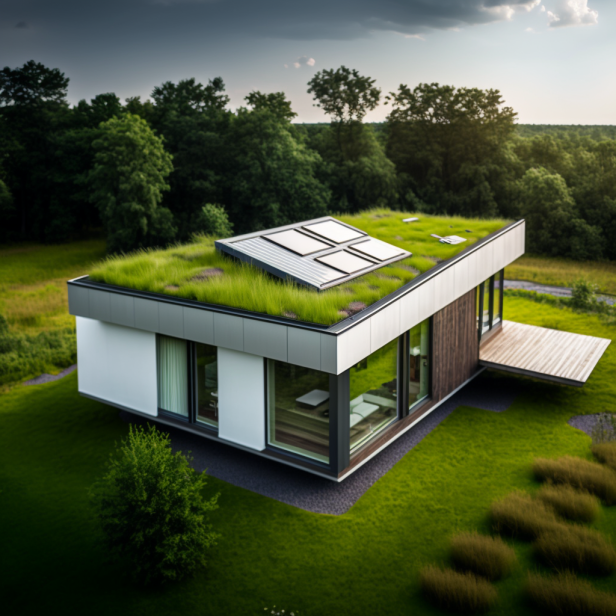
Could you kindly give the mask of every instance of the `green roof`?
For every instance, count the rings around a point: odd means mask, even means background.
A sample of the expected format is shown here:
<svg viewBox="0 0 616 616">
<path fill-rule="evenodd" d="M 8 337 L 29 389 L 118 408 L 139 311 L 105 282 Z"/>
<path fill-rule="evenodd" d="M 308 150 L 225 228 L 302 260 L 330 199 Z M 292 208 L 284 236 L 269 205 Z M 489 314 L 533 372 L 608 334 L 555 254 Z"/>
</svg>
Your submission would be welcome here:
<svg viewBox="0 0 616 616">
<path fill-rule="evenodd" d="M 440 262 L 450 258 L 482 238 L 504 227 L 510 221 L 431 216 L 380 209 L 353 215 L 334 215 L 338 219 L 373 236 L 411 252 L 413 256 L 327 290 L 319 292 L 272 276 L 254 266 L 239 262 L 214 250 L 214 238 L 197 237 L 193 243 L 175 246 L 167 249 L 140 251 L 129 255 L 110 257 L 90 273 L 91 280 L 148 292 L 152 292 L 271 315 L 331 326 L 388 295 Z M 468 238 L 467 242 L 456 245 L 442 244 L 431 233 L 441 236 L 456 235 Z M 403 219 L 416 216 L 420 220 L 404 224 Z"/>
</svg>

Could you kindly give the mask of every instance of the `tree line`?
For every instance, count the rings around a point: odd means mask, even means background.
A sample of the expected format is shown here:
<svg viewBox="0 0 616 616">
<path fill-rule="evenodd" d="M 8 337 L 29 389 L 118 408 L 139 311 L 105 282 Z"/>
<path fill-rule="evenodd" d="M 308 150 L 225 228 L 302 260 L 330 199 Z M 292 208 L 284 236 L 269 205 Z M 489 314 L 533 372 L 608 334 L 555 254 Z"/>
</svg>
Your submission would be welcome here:
<svg viewBox="0 0 616 616">
<path fill-rule="evenodd" d="M 499 91 L 431 84 L 401 85 L 397 91 L 384 94 L 373 79 L 345 67 L 317 72 L 307 84 L 315 102 L 331 120 L 329 124 L 302 125 L 292 122 L 297 116 L 285 94 L 252 91 L 241 108 L 231 112 L 223 80 L 219 76 L 204 84 L 188 79 L 155 87 L 148 101 L 135 96 L 122 102 L 114 93 L 105 93 L 71 106 L 67 101 L 68 79 L 60 70 L 31 61 L 18 68 L 3 68 L 0 78 L 0 241 L 32 240 L 64 243 L 91 228 L 105 227 L 110 253 L 189 240 L 195 232 L 225 235 L 277 226 L 330 213 L 353 212 L 380 206 L 409 211 L 479 217 L 526 218 L 528 252 L 579 259 L 616 259 L 616 141 L 610 127 L 573 130 L 518 127 L 514 110 L 505 103 Z M 365 115 L 380 104 L 388 105 L 389 113 L 383 125 L 364 123 Z"/>
</svg>

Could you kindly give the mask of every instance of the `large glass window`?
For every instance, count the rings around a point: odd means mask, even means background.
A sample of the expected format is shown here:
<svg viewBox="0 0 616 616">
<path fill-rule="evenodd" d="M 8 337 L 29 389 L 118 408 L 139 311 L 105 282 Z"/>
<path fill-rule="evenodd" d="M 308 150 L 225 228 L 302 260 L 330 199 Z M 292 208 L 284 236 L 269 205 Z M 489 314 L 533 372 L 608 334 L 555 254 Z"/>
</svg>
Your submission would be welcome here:
<svg viewBox="0 0 616 616">
<path fill-rule="evenodd" d="M 500 276 L 498 273 L 495 277 L 494 283 L 493 300 L 493 309 L 492 326 L 496 325 L 497 323 L 501 321 L 502 315 L 502 308 L 501 304 L 502 300 L 503 274 L 501 270 Z"/>
<path fill-rule="evenodd" d="M 430 374 L 429 358 L 430 350 L 430 320 L 428 319 L 413 327 L 409 332 L 409 409 L 429 396 Z"/>
<path fill-rule="evenodd" d="M 490 315 L 491 293 L 491 283 L 492 279 L 487 279 L 483 284 L 484 288 L 483 295 L 482 325 L 482 333 L 487 332 L 490 328 Z"/>
<path fill-rule="evenodd" d="M 274 360 L 268 360 L 268 442 L 278 447 L 325 463 L 329 463 L 329 375 L 319 371 L 301 367 Z"/>
<path fill-rule="evenodd" d="M 157 353 L 158 387 L 158 405 L 160 409 L 188 418 L 189 414 L 188 397 L 188 358 L 186 341 L 165 336 L 158 336 Z"/>
<path fill-rule="evenodd" d="M 197 414 L 196 419 L 197 421 L 214 427 L 218 426 L 218 387 L 217 364 L 217 348 L 213 346 L 205 344 L 198 343 L 195 345 L 196 363 Z"/>
<path fill-rule="evenodd" d="M 398 338 L 391 342 L 366 358 L 350 370 L 350 444 L 352 451 L 370 439 L 397 418 L 397 401 L 398 385 L 397 381 L 398 353 Z"/>
</svg>

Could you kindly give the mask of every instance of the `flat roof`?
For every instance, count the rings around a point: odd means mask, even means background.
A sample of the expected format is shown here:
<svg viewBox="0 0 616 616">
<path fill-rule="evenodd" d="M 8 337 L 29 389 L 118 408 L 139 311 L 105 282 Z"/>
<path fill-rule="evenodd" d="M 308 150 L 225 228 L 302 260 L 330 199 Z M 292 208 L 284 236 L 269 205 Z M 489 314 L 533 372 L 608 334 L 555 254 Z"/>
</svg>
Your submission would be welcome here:
<svg viewBox="0 0 616 616">
<path fill-rule="evenodd" d="M 174 298 L 191 300 L 208 304 L 325 326 L 334 325 L 393 294 L 420 275 L 448 260 L 506 226 L 510 221 L 431 216 L 380 209 L 353 215 L 336 215 L 335 219 L 362 232 L 365 239 L 370 236 L 413 255 L 382 266 L 346 282 L 321 291 L 301 286 L 293 281 L 276 278 L 263 269 L 221 253 L 215 249 L 214 238 L 198 237 L 192 243 L 165 249 L 141 251 L 128 255 L 110 257 L 90 272 L 89 280 L 143 292 L 161 294 Z M 453 235 L 464 237 L 467 241 L 454 245 L 442 243 L 432 234 L 442 237 Z M 314 221 L 306 221 L 299 226 L 308 226 L 331 220 L 330 216 Z M 319 245 L 302 245 L 299 250 L 308 252 Z M 406 223 L 402 220 L 417 216 L 417 221 Z M 259 234 L 274 233 L 288 228 L 284 227 Z M 326 243 L 336 243 L 331 239 L 319 236 Z M 361 252 L 355 252 L 357 258 L 364 258 Z"/>
</svg>

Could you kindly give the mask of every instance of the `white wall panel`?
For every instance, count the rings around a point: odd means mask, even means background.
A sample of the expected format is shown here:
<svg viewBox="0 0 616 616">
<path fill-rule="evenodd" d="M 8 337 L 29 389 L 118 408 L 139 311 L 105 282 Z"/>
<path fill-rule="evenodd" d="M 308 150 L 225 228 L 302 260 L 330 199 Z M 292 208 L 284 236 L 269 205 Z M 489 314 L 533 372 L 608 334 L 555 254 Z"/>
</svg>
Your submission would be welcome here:
<svg viewBox="0 0 616 616">
<path fill-rule="evenodd" d="M 379 311 L 370 318 L 371 324 L 370 348 L 371 354 L 400 335 L 400 302 L 396 301 Z"/>
<path fill-rule="evenodd" d="M 415 290 L 402 297 L 400 301 L 400 331 L 406 331 L 410 329 L 419 322 L 418 319 L 418 309 L 419 293 Z"/>
<path fill-rule="evenodd" d="M 214 313 L 206 310 L 183 306 L 183 318 L 184 338 L 191 341 L 212 345 L 214 344 Z"/>
<path fill-rule="evenodd" d="M 243 318 L 220 313 L 214 313 L 214 344 L 217 346 L 235 350 L 242 351 L 244 342 Z"/>
<path fill-rule="evenodd" d="M 468 269 L 468 259 L 462 259 L 452 267 L 453 273 L 454 287 L 455 299 L 460 298 L 472 288 L 472 285 L 469 285 Z"/>
<path fill-rule="evenodd" d="M 447 305 L 455 300 L 454 271 L 454 267 L 450 267 L 435 277 L 435 299 L 434 312 L 439 311 Z"/>
<path fill-rule="evenodd" d="M 480 277 L 481 273 L 478 266 L 480 254 L 476 252 L 470 254 L 466 259 L 468 262 L 468 281 L 470 288 L 478 286 L 480 282 Z"/>
<path fill-rule="evenodd" d="M 218 348 L 217 364 L 218 370 L 219 435 L 223 439 L 260 451 L 265 449 L 265 386 L 264 361 L 262 357 L 222 348 Z"/>
<path fill-rule="evenodd" d="M 337 336 L 321 334 L 321 340 L 320 351 L 321 355 L 320 366 L 320 370 L 332 374 L 337 374 Z"/>
<path fill-rule="evenodd" d="M 370 346 L 371 338 L 370 334 L 371 326 L 371 319 L 367 319 L 353 328 L 337 337 L 337 374 L 340 374 L 366 357 L 371 353 Z"/>
<path fill-rule="evenodd" d="M 432 278 L 425 282 L 417 289 L 414 292 L 418 293 L 418 322 L 420 322 L 432 315 L 435 311 L 435 280 Z"/>
<path fill-rule="evenodd" d="M 77 317 L 78 385 L 79 391 L 153 416 L 157 414 L 156 336 L 152 333 L 86 318 Z"/>
</svg>

